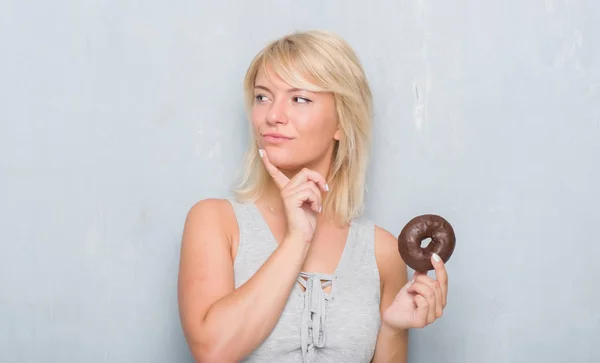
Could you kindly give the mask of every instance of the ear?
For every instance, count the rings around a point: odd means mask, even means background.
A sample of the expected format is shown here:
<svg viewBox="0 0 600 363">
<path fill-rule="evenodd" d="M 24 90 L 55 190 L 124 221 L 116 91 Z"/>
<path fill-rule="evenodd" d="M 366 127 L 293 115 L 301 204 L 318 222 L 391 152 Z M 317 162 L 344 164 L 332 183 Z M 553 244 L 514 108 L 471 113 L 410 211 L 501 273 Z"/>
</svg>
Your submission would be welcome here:
<svg viewBox="0 0 600 363">
<path fill-rule="evenodd" d="M 340 140 L 342 136 L 342 130 L 338 127 L 336 130 L 336 131 L 333 136 L 335 140 L 340 141 Z"/>
</svg>

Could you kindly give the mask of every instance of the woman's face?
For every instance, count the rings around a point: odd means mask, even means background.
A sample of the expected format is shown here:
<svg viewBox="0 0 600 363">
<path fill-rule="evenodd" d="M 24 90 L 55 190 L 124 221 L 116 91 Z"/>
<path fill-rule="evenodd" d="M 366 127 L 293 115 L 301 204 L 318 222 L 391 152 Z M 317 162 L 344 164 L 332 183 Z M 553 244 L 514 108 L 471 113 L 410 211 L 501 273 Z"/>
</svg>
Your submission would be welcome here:
<svg viewBox="0 0 600 363">
<path fill-rule="evenodd" d="M 283 170 L 296 171 L 304 167 L 314 169 L 325 163 L 329 166 L 335 143 L 339 139 L 341 132 L 338 127 L 334 96 L 330 93 L 318 93 L 297 89 L 284 82 L 279 76 L 268 69 L 268 76 L 259 70 L 255 80 L 254 99 L 251 116 L 259 147 L 265 149 L 270 160 L 273 164 Z"/>
</svg>

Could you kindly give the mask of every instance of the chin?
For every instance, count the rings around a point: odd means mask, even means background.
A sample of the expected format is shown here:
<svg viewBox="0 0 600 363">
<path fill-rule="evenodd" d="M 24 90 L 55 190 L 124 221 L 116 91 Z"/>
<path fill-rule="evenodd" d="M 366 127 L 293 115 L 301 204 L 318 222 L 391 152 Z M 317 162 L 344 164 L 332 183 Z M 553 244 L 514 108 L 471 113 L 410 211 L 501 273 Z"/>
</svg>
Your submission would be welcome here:
<svg viewBox="0 0 600 363">
<path fill-rule="evenodd" d="M 285 170 L 297 170 L 302 168 L 306 164 L 306 160 L 298 157 L 300 153 L 295 152 L 291 150 L 286 150 L 279 147 L 265 146 L 265 150 L 269 158 L 269 160 L 272 164 L 280 169 Z"/>
</svg>

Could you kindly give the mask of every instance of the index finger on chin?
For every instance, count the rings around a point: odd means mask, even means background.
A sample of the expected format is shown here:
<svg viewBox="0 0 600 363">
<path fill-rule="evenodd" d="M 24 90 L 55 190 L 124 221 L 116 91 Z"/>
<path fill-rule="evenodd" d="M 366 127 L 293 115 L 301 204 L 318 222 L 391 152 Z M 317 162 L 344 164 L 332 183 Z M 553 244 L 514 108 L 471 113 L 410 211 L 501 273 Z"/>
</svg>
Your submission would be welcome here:
<svg viewBox="0 0 600 363">
<path fill-rule="evenodd" d="M 287 184 L 289 180 L 276 166 L 271 163 L 265 150 L 263 149 L 259 149 L 259 153 L 267 171 L 272 178 L 279 189 L 283 189 Z"/>
</svg>

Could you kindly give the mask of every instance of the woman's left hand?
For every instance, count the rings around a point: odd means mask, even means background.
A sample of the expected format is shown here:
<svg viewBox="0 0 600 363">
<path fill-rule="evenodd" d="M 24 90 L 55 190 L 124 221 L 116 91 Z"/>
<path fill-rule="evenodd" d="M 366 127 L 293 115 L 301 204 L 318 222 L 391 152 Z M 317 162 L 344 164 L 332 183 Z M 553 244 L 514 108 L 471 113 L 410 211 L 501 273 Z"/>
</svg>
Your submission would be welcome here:
<svg viewBox="0 0 600 363">
<path fill-rule="evenodd" d="M 421 272 L 415 272 L 411 280 L 403 287 L 399 291 L 391 305 L 383 313 L 382 323 L 394 330 L 401 330 L 413 328 L 421 328 L 433 323 L 436 319 L 440 318 L 446 305 L 448 285 L 448 278 L 444 263 L 436 254 L 432 258 L 432 263 L 435 269 L 436 280 L 430 277 L 425 273 Z"/>
</svg>

